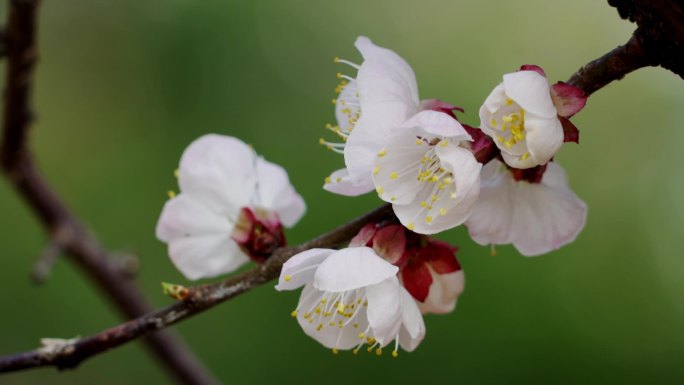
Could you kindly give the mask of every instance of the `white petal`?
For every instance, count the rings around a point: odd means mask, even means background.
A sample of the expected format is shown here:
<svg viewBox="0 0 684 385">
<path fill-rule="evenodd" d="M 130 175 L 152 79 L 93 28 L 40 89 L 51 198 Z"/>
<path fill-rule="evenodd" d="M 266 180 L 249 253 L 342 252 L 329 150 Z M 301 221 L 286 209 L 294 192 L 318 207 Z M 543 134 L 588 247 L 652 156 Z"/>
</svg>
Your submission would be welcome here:
<svg viewBox="0 0 684 385">
<path fill-rule="evenodd" d="M 577 236 L 584 226 L 586 219 L 587 209 L 586 204 L 575 195 L 566 184 L 558 183 L 565 176 L 562 168 L 554 163 L 549 163 L 541 184 L 531 184 L 524 182 L 517 183 L 515 194 L 515 205 L 514 220 L 512 228 L 512 237 L 514 246 L 525 256 L 533 256 L 543 254 L 561 247 L 575 240 Z M 553 185 L 544 181 L 548 178 Z"/>
<path fill-rule="evenodd" d="M 554 116 L 551 118 L 544 118 L 536 116 L 533 114 L 526 114 L 525 119 L 526 140 L 528 149 L 531 156 L 536 162 L 535 166 L 545 164 L 558 152 L 564 141 L 564 134 L 562 126 L 558 118 Z"/>
<path fill-rule="evenodd" d="M 444 314 L 453 311 L 456 305 L 457 299 L 463 291 L 465 282 L 463 269 L 451 273 L 443 274 L 434 273 L 433 269 L 428 267 L 432 274 L 433 281 L 430 287 L 428 296 L 423 303 L 418 303 L 420 310 L 424 313 Z"/>
<path fill-rule="evenodd" d="M 557 113 L 552 101 L 550 93 L 550 85 L 545 77 L 534 71 L 520 71 L 512 73 L 506 74 L 502 77 L 506 95 L 520 105 L 523 109 L 539 116 L 548 118 L 555 117 Z"/>
<path fill-rule="evenodd" d="M 344 150 L 345 162 L 351 176 L 357 183 L 371 179 L 372 164 L 374 156 L 383 146 L 388 135 L 409 117 L 418 111 L 419 100 L 415 76 L 409 65 L 395 53 L 387 49 L 375 46 L 370 40 L 364 37 L 359 37 L 355 45 L 363 55 L 364 60 L 357 74 L 356 83 L 358 88 L 362 113 L 360 118 L 349 137 Z"/>
<path fill-rule="evenodd" d="M 500 83 L 495 87 L 485 100 L 480 110 L 481 122 L 481 127 L 489 127 L 489 123 L 490 119 L 482 119 L 482 114 L 483 110 L 489 113 L 490 115 L 496 113 L 501 107 L 505 106 L 505 103 L 508 98 L 505 91 L 504 84 Z"/>
<path fill-rule="evenodd" d="M 415 134 L 417 130 L 409 129 L 397 133 L 389 140 L 382 156 L 376 156 L 374 166 L 373 179 L 380 198 L 388 202 L 399 204 L 407 204 L 413 201 L 415 197 L 425 184 L 417 179 L 422 158 L 429 148 L 427 144 L 417 138 Z"/>
<path fill-rule="evenodd" d="M 324 184 L 323 188 L 327 191 L 346 196 L 356 196 L 368 193 L 374 189 L 374 186 L 371 178 L 364 179 L 363 181 L 356 182 L 350 177 L 346 167 L 345 169 L 341 169 L 334 172 L 330 175 L 330 182 Z"/>
<path fill-rule="evenodd" d="M 214 235 L 229 236 L 233 228 L 233 224 L 227 217 L 219 215 L 207 207 L 204 203 L 193 197 L 182 193 L 174 198 L 167 201 L 164 206 L 156 227 L 156 237 L 162 241 L 167 242 L 173 239 L 183 237 L 210 235 Z"/>
<path fill-rule="evenodd" d="M 368 320 L 372 330 L 374 338 L 383 346 L 395 339 L 399 332 L 401 321 L 402 312 L 400 288 L 399 282 L 396 276 L 392 276 L 377 284 L 369 286 L 366 290 L 368 304 L 367 313 Z"/>
<path fill-rule="evenodd" d="M 248 205 L 254 193 L 256 157 L 252 149 L 244 143 L 237 139 L 232 137 L 213 134 L 208 134 L 197 139 L 188 146 L 181 157 L 179 169 L 179 184 L 182 192 L 199 198 L 214 211 L 222 215 L 235 216 L 241 207 Z"/>
<path fill-rule="evenodd" d="M 319 305 L 319 301 L 323 293 L 317 290 L 311 285 L 306 285 L 302 291 L 298 308 L 300 309 L 297 319 L 305 333 L 329 349 L 335 348 L 343 350 L 350 349 L 356 346 L 360 341 L 358 337 L 359 330 L 364 331 L 368 326 L 366 311 L 364 307 L 361 308 L 353 319 L 349 320 L 345 318 L 343 322 L 353 322 L 358 324 L 358 328 L 353 328 L 348 325 L 340 329 L 337 325 L 333 326 L 328 325 L 329 318 L 319 318 L 315 315 L 312 323 L 302 315 L 306 312 L 310 312 Z"/>
<path fill-rule="evenodd" d="M 376 284 L 392 276 L 396 275 L 398 268 L 376 255 L 372 249 L 367 247 L 355 247 L 351 248 L 346 248 L 335 252 L 322 262 L 315 274 L 314 281 L 314 286 L 319 290 L 331 292 L 339 292 L 352 290 Z"/>
<path fill-rule="evenodd" d="M 426 330 L 423 318 L 420 310 L 412 296 L 402 287 L 400 290 L 401 292 L 402 316 L 402 325 L 400 330 L 399 339 L 400 346 L 405 350 L 409 352 L 413 351 L 418 346 L 425 336 Z"/>
<path fill-rule="evenodd" d="M 342 132 L 348 132 L 353 125 L 350 120 L 355 119 L 360 116 L 361 110 L 358 98 L 358 85 L 356 80 L 351 80 L 347 85 L 343 87 L 337 98 L 335 112 L 337 122 Z"/>
<path fill-rule="evenodd" d="M 263 208 L 277 212 L 282 224 L 287 227 L 291 227 L 300 220 L 306 210 L 306 206 L 304 200 L 295 190 L 291 184 L 286 171 L 280 166 L 258 157 L 256 171 L 257 175 L 256 192 L 256 202 Z"/>
<path fill-rule="evenodd" d="M 512 243 L 511 232 L 515 202 L 513 201 L 512 192 L 515 182 L 510 174 L 499 160 L 494 160 L 483 166 L 479 198 L 469 218 L 466 222 L 471 238 L 476 242 L 483 245 Z"/>
<path fill-rule="evenodd" d="M 169 243 L 168 251 L 172 261 L 177 268 L 182 272 L 185 277 L 191 280 L 213 277 L 234 271 L 243 264 L 249 261 L 248 257 L 241 251 L 239 247 L 233 240 L 229 238 L 229 234 L 215 235 L 193 236 L 185 238 L 174 238 Z"/>
<path fill-rule="evenodd" d="M 329 256 L 336 251 L 332 249 L 317 249 L 315 248 L 296 254 L 283 264 L 278 284 L 274 288 L 279 291 L 286 290 L 294 290 L 308 283 L 313 283 L 314 276 L 316 268 Z"/>
<path fill-rule="evenodd" d="M 433 111 L 428 110 L 419 112 L 411 117 L 400 126 L 404 129 L 411 128 L 420 128 L 419 136 L 431 136 L 446 137 L 450 138 L 454 141 L 459 142 L 465 140 L 473 141 L 471 137 L 460 123 L 455 119 L 443 112 Z"/>
<path fill-rule="evenodd" d="M 420 103 L 415 74 L 409 64 L 401 57 L 393 51 L 373 44 L 371 40 L 363 36 L 361 36 L 356 39 L 355 45 L 365 59 L 359 71 L 359 76 L 366 77 L 361 74 L 365 66 L 369 72 L 377 72 L 377 76 L 373 77 L 379 82 L 385 82 L 387 88 L 385 93 L 393 94 L 398 98 L 403 98 L 407 104 L 416 106 Z"/>
<path fill-rule="evenodd" d="M 520 156 L 523 154 L 515 154 L 511 152 L 504 148 L 501 152 L 503 160 L 505 161 L 505 163 L 514 168 L 523 169 L 534 167 L 541 164 L 537 159 L 532 156 L 530 156 L 524 159 Z M 521 144 L 524 142 L 520 142 L 517 144 Z M 528 152 L 530 151 L 526 150 Z"/>
<path fill-rule="evenodd" d="M 450 142 L 446 147 L 437 146 L 436 151 L 440 159 L 442 167 L 453 174 L 454 184 L 445 190 L 438 190 L 436 183 L 426 183 L 411 204 L 401 205 L 393 205 L 394 212 L 404 226 L 411 227 L 414 232 L 425 234 L 434 234 L 462 224 L 469 216 L 477 199 L 479 192 L 479 177 L 481 165 L 469 151 Z M 432 209 L 422 207 L 420 203 L 424 201 L 432 205 Z M 436 201 L 432 198 L 436 195 L 440 198 Z"/>
</svg>

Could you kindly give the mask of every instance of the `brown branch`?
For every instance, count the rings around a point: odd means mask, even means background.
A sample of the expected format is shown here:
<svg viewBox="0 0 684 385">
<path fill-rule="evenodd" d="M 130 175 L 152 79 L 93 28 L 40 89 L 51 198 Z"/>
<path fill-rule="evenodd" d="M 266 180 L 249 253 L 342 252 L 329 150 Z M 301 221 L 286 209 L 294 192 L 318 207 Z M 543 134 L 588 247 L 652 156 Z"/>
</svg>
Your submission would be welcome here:
<svg viewBox="0 0 684 385">
<path fill-rule="evenodd" d="M 124 323 L 95 335 L 74 341 L 66 341 L 62 345 L 49 350 L 43 348 L 15 355 L 0 357 L 0 373 L 14 371 L 42 366 L 55 366 L 59 368 L 72 368 L 88 358 L 131 341 L 152 332 L 163 329 L 215 306 L 231 298 L 244 293 L 277 277 L 284 262 L 296 253 L 313 248 L 337 246 L 351 239 L 365 224 L 395 218 L 390 204 L 385 205 L 373 211 L 314 239 L 294 247 L 278 248 L 266 263 L 246 272 L 234 276 L 222 282 L 190 288 L 187 299 L 155 312 Z"/>
<path fill-rule="evenodd" d="M 622 79 L 626 74 L 643 67 L 654 65 L 652 61 L 644 55 L 640 39 L 634 34 L 627 43 L 614 49 L 601 57 L 581 67 L 567 82 L 583 90 L 587 97 L 597 90 L 602 88 L 613 81 Z"/>
<path fill-rule="evenodd" d="M 68 256 L 116 306 L 120 313 L 127 318 L 133 318 L 147 313 L 152 310 L 134 284 L 111 261 L 107 253 L 70 212 L 45 181 L 37 170 L 27 146 L 27 137 L 33 118 L 30 101 L 34 66 L 37 60 L 37 17 L 40 0 L 13 0 L 9 2 L 8 21 L 4 36 L 3 46 L 7 57 L 2 142 L 0 146 L 0 162 L 7 177 L 34 212 L 51 236 L 52 242 Z M 202 366 L 183 343 L 175 336 L 166 331 L 152 334 L 145 340 L 148 346 L 158 359 L 181 384 L 214 384 L 218 383 Z"/>
</svg>

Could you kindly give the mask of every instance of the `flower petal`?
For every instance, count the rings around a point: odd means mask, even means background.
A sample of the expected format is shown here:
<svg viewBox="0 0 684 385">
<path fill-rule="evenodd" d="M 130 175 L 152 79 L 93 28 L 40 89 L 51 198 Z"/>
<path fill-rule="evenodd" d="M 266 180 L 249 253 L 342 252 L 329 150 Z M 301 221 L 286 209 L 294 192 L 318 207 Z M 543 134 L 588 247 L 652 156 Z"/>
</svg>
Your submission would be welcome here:
<svg viewBox="0 0 684 385">
<path fill-rule="evenodd" d="M 367 180 L 357 183 L 350 177 L 346 168 L 335 171 L 329 176 L 329 182 L 325 183 L 323 187 L 326 190 L 340 195 L 349 196 L 358 196 L 370 192 L 375 188 L 372 180 L 369 176 Z"/>
<path fill-rule="evenodd" d="M 380 257 L 376 255 L 372 249 L 367 247 L 354 247 L 343 249 L 335 252 L 322 262 L 315 274 L 314 279 L 314 286 L 319 290 L 331 292 L 339 292 L 357 289 L 367 286 L 376 284 L 392 276 L 396 275 L 398 268 L 390 264 Z"/>
<path fill-rule="evenodd" d="M 185 150 L 180 160 L 179 173 L 179 185 L 182 192 L 199 198 L 214 211 L 222 215 L 235 216 L 241 207 L 246 206 L 250 203 L 254 190 L 256 180 L 255 176 L 256 158 L 254 151 L 241 141 L 232 137 L 214 134 L 207 134 L 193 141 Z"/>
<path fill-rule="evenodd" d="M 400 128 L 406 129 L 409 128 L 418 128 L 421 130 L 417 133 L 421 136 L 435 136 L 449 138 L 457 142 L 465 140 L 472 141 L 472 139 L 463 126 L 454 118 L 442 112 L 428 110 L 419 112 L 411 117 L 402 124 Z"/>
<path fill-rule="evenodd" d="M 402 288 L 400 290 L 401 294 L 402 314 L 402 324 L 399 336 L 399 343 L 402 348 L 403 349 L 409 352 L 413 351 L 420 343 L 424 339 L 426 332 L 424 321 L 420 310 L 415 301 L 407 291 Z"/>
<path fill-rule="evenodd" d="M 401 318 L 402 312 L 400 288 L 399 282 L 396 276 L 392 276 L 377 284 L 368 286 L 366 290 L 368 304 L 367 311 L 367 317 L 375 338 L 379 343 L 383 346 L 394 340 L 398 333 L 401 325 Z"/>
<path fill-rule="evenodd" d="M 355 119 L 357 121 L 361 114 L 361 109 L 359 104 L 358 89 L 358 85 L 356 80 L 352 80 L 346 85 L 342 89 L 337 98 L 335 112 L 336 119 L 341 132 L 347 133 L 353 128 Z"/>
<path fill-rule="evenodd" d="M 423 314 L 427 313 L 440 314 L 445 314 L 451 312 L 455 308 L 458 297 L 463 293 L 465 281 L 463 270 L 459 270 L 454 272 L 445 274 L 439 274 L 433 273 L 433 280 L 429 290 L 429 294 L 423 302 L 419 302 L 418 305 Z"/>
<path fill-rule="evenodd" d="M 525 256 L 536 256 L 559 248 L 575 240 L 586 221 L 587 207 L 585 203 L 576 196 L 568 186 L 563 169 L 555 163 L 549 163 L 541 184 L 531 184 L 524 182 L 517 183 L 517 188 L 515 192 L 515 210 L 511 236 L 515 247 Z"/>
<path fill-rule="evenodd" d="M 257 177 L 256 192 L 256 200 L 263 208 L 276 211 L 282 224 L 287 227 L 291 227 L 300 220 L 306 210 L 306 206 L 302 197 L 297 193 L 292 185 L 284 168 L 271 162 L 267 161 L 262 158 L 258 158 L 256 169 Z"/>
<path fill-rule="evenodd" d="M 373 182 L 380 198 L 388 202 L 399 204 L 407 204 L 413 201 L 416 195 L 423 187 L 424 183 L 417 179 L 420 170 L 421 160 L 428 150 L 428 145 L 416 137 L 417 130 L 409 129 L 394 134 L 383 151 L 378 154 L 375 158 L 373 173 Z"/>
<path fill-rule="evenodd" d="M 182 272 L 185 277 L 191 280 L 196 280 L 202 278 L 208 278 L 231 272 L 235 270 L 243 264 L 249 261 L 248 257 L 241 251 L 239 247 L 233 240 L 229 238 L 229 234 L 222 235 L 211 235 L 195 236 L 183 238 L 175 238 L 170 241 L 168 245 L 168 251 L 172 261 L 177 268 Z"/>
<path fill-rule="evenodd" d="M 499 160 L 493 160 L 483 167 L 479 198 L 469 218 L 465 223 L 473 240 L 481 245 L 500 244 L 512 243 L 510 231 L 513 225 L 513 215 L 516 202 L 513 199 L 513 190 L 516 183 L 504 165 Z"/>
<path fill-rule="evenodd" d="M 174 239 L 195 236 L 212 235 L 229 236 L 233 228 L 233 224 L 227 217 L 221 216 L 207 207 L 203 202 L 192 196 L 182 193 L 174 198 L 167 201 L 164 206 L 156 227 L 156 237 L 162 241 L 168 242 Z"/>
<path fill-rule="evenodd" d="M 418 110 L 419 100 L 415 76 L 410 66 L 393 51 L 376 46 L 367 38 L 359 37 L 355 44 L 365 59 L 358 72 L 356 80 L 358 88 L 362 113 L 360 118 L 350 135 L 346 144 L 344 154 L 347 167 L 351 176 L 357 184 L 371 179 L 371 174 L 373 159 L 376 153 L 382 148 L 390 131 L 396 128 Z"/>
<path fill-rule="evenodd" d="M 548 118 L 555 117 L 557 113 L 550 96 L 550 87 L 546 78 L 535 71 L 520 71 L 503 75 L 503 82 L 506 94 L 523 108 L 526 112 L 530 112 L 539 116 Z"/>
<path fill-rule="evenodd" d="M 274 288 L 279 291 L 296 289 L 308 283 L 313 283 L 316 268 L 328 257 L 336 251 L 332 249 L 321 249 L 315 248 L 296 254 L 283 264 L 278 284 Z"/>
<path fill-rule="evenodd" d="M 525 118 L 525 127 L 527 134 L 527 145 L 530 155 L 536 162 L 535 166 L 546 164 L 558 151 L 563 144 L 564 136 L 563 128 L 559 120 L 556 116 L 549 118 L 540 117 L 533 114 L 527 114 Z"/>
<path fill-rule="evenodd" d="M 343 322 L 353 322 L 357 324 L 357 328 L 347 327 L 340 328 L 336 325 L 332 326 L 328 324 L 329 319 L 312 317 L 310 318 L 304 318 L 304 313 L 312 311 L 319 305 L 319 301 L 323 293 L 317 290 L 311 285 L 306 285 L 302 291 L 298 308 L 301 310 L 297 316 L 298 322 L 306 334 L 327 348 L 344 350 L 353 348 L 359 343 L 358 332 L 365 330 L 368 326 L 368 322 L 365 308 L 361 307 L 352 320 L 346 320 Z"/>
</svg>

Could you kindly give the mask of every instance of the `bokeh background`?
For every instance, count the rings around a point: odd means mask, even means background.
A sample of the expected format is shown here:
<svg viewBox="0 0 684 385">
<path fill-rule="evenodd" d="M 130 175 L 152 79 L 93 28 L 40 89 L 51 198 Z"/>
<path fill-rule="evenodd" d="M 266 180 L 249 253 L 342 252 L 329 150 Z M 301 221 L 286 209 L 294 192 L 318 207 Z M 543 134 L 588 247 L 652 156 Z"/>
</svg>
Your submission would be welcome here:
<svg viewBox="0 0 684 385">
<path fill-rule="evenodd" d="M 324 177 L 342 165 L 343 159 L 317 145 L 325 123 L 332 121 L 337 56 L 360 61 L 352 42 L 361 33 L 400 53 L 415 69 L 422 98 L 440 98 L 466 108 L 465 122 L 478 124 L 477 109 L 502 75 L 527 62 L 543 66 L 552 81 L 566 79 L 581 66 L 627 40 L 634 27 L 603 1 L 489 1 L 385 0 L 378 1 L 74 0 L 46 1 L 41 12 L 40 55 L 34 100 L 39 120 L 31 137 L 40 165 L 57 190 L 110 249 L 136 253 L 142 264 L 138 280 L 156 307 L 171 303 L 161 292 L 160 281 L 187 283 L 167 259 L 164 245 L 154 238 L 154 226 L 168 190 L 176 187 L 172 173 L 186 144 L 209 131 L 237 136 L 250 143 L 268 159 L 284 165 L 310 208 L 305 219 L 287 234 L 292 243 L 303 241 L 379 205 L 377 197 L 348 198 L 335 196 L 320 189 Z M 649 67 L 597 92 L 574 121 L 581 131 L 581 145 L 566 145 L 557 158 L 569 172 L 573 189 L 590 205 L 588 225 L 575 243 L 543 257 L 523 258 L 511 247 L 500 247 L 496 257 L 470 240 L 462 227 L 442 235 L 461 247 L 459 256 L 467 275 L 467 287 L 454 314 L 426 317 L 427 338 L 416 352 L 398 357 L 342 354 L 336 356 L 305 336 L 289 314 L 297 302 L 298 293 L 276 293 L 269 284 L 175 327 L 216 375 L 226 383 L 257 384 L 450 382 L 466 384 L 606 384 L 684 384 L 684 256 L 681 237 L 684 224 L 683 127 L 684 81 L 664 70 Z M 32 265 L 47 241 L 42 229 L 4 179 L 0 183 L 0 355 L 37 347 L 39 338 L 85 336 L 120 322 L 114 311 L 67 261 L 61 259 L 47 284 L 35 288 L 27 278 Z M 60 373 L 51 368 L 0 376 L 0 384 L 161 384 L 170 382 L 138 341 L 86 362 L 79 370 Z"/>
</svg>

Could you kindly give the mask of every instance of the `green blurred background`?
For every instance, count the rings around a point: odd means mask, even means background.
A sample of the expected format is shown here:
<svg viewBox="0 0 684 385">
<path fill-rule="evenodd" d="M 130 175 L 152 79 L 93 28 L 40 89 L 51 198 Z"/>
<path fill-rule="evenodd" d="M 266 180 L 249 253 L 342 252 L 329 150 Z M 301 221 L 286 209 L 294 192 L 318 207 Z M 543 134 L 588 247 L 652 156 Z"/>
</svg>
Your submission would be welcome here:
<svg viewBox="0 0 684 385">
<path fill-rule="evenodd" d="M 239 136 L 270 160 L 284 165 L 309 207 L 308 215 L 287 236 L 298 243 L 379 205 L 377 197 L 349 198 L 335 196 L 320 189 L 324 177 L 342 165 L 343 159 L 316 144 L 333 117 L 332 99 L 339 67 L 331 62 L 334 55 L 360 61 L 352 42 L 361 33 L 400 53 L 415 68 L 422 98 L 438 98 L 466 107 L 465 121 L 476 125 L 478 107 L 502 75 L 527 62 L 543 66 L 552 81 L 566 79 L 581 66 L 627 40 L 634 27 L 603 1 L 381 1 L 72 0 L 46 1 L 41 12 L 40 55 L 34 99 L 39 121 L 32 133 L 33 147 L 48 179 L 108 248 L 137 253 L 142 264 L 138 281 L 157 308 L 172 302 L 161 294 L 160 281 L 187 283 L 172 266 L 161 243 L 154 238 L 154 226 L 168 190 L 177 188 L 172 174 L 185 145 L 208 131 Z M 428 335 L 418 351 L 395 358 L 331 353 L 304 335 L 289 314 L 297 302 L 298 293 L 276 293 L 269 284 L 175 327 L 214 373 L 227 383 L 342 384 L 385 381 L 389 383 L 449 381 L 466 384 L 606 384 L 684 384 L 684 262 L 681 241 L 684 212 L 684 179 L 678 165 L 684 164 L 682 118 L 684 82 L 665 70 L 648 68 L 597 92 L 574 121 L 581 131 L 581 145 L 567 145 L 557 158 L 569 172 L 574 190 L 590 205 L 588 224 L 576 242 L 544 257 L 523 258 L 511 247 L 500 247 L 496 258 L 470 240 L 462 227 L 443 235 L 461 247 L 459 257 L 467 274 L 467 287 L 454 314 L 426 317 Z M 71 337 L 94 333 L 120 321 L 110 306 L 67 261 L 61 259 L 47 284 L 35 288 L 27 278 L 32 265 L 47 242 L 41 228 L 4 179 L 0 183 L 0 355 L 35 347 L 40 337 Z M 170 382 L 137 341 L 84 363 L 78 370 L 59 373 L 50 367 L 0 377 L 0 384 L 145 384 Z"/>
</svg>

